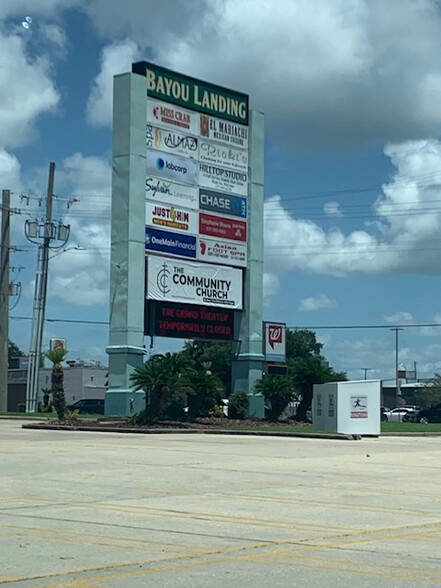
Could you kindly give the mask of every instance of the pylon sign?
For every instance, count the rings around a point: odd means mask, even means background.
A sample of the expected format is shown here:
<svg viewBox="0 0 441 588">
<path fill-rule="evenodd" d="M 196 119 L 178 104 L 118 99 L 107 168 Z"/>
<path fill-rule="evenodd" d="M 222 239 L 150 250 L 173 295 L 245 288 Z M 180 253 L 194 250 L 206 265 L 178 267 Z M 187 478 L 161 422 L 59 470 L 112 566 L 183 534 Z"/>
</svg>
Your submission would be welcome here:
<svg viewBox="0 0 441 588">
<path fill-rule="evenodd" d="M 146 77 L 146 291 L 147 308 L 162 300 L 176 304 L 206 307 L 239 310 L 243 309 L 243 271 L 247 264 L 249 169 L 248 95 L 183 75 L 147 62 L 139 62 L 132 65 L 132 72 Z M 148 333 L 152 334 L 152 321 Z"/>
</svg>

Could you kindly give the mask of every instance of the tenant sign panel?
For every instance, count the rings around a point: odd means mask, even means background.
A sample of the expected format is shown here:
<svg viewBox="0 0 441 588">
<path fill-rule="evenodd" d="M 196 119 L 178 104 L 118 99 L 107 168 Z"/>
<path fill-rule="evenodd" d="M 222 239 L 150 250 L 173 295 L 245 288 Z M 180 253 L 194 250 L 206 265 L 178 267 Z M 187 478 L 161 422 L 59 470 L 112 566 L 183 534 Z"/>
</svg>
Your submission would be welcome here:
<svg viewBox="0 0 441 588">
<path fill-rule="evenodd" d="M 146 181 L 146 199 L 156 202 L 165 202 L 173 206 L 189 208 L 190 209 L 198 209 L 198 187 L 174 182 L 154 176 L 147 176 Z"/>
<path fill-rule="evenodd" d="M 146 201 L 146 225 L 161 229 L 169 229 L 173 231 L 181 232 L 190 234 L 194 234 L 198 232 L 198 213 L 195 211 L 172 206 L 165 204 Z"/>
<path fill-rule="evenodd" d="M 155 252 L 163 254 L 196 259 L 196 237 L 193 235 L 189 235 L 167 231 L 146 226 L 145 248 L 147 252 Z"/>
<path fill-rule="evenodd" d="M 241 267 L 246 267 L 247 263 L 247 245 L 243 243 L 211 239 L 200 236 L 198 239 L 197 258 L 198 260 L 208 262 Z"/>
<path fill-rule="evenodd" d="M 172 130 L 184 132 L 197 135 L 199 134 L 199 127 L 200 119 L 197 113 L 180 108 L 172 104 L 169 104 L 149 98 L 147 104 L 147 122 L 152 125 L 159 126 Z"/>
<path fill-rule="evenodd" d="M 246 196 L 248 195 L 248 177 L 247 173 L 241 171 L 222 168 L 218 166 L 201 162 L 200 161 L 199 170 L 199 179 L 200 185 L 216 191 L 225 192 Z"/>
<path fill-rule="evenodd" d="M 147 166 L 147 175 L 156 175 L 168 180 L 178 182 L 182 182 L 188 184 L 198 184 L 198 165 L 197 161 L 158 151 L 148 149 L 146 158 Z"/>
<path fill-rule="evenodd" d="M 248 149 L 248 127 L 242 124 L 238 124 L 215 118 L 211 116 L 201 115 L 200 118 L 200 133 L 201 139 L 205 137 L 206 138 L 214 141 L 223 143 L 229 146 L 235 147 L 243 149 Z"/>
<path fill-rule="evenodd" d="M 223 145 L 207 140 L 200 140 L 199 145 L 199 159 L 201 161 L 222 167 L 242 171 L 248 173 L 248 151 L 243 149 L 237 149 L 228 145 Z"/>
<path fill-rule="evenodd" d="M 247 198 L 208 190 L 203 188 L 199 189 L 199 208 L 202 210 L 206 210 L 224 215 L 230 215 L 247 219 Z"/>
<path fill-rule="evenodd" d="M 242 286 L 243 274 L 242 269 L 166 258 L 150 255 L 147 258 L 147 299 L 152 300 L 173 302 L 187 304 L 196 304 L 241 310 L 243 306 Z"/>
<path fill-rule="evenodd" d="M 221 239 L 225 239 L 237 241 L 246 242 L 247 238 L 247 223 L 243 221 L 236 219 L 217 216 L 200 212 L 199 217 L 199 232 L 201 235 L 212 236 Z"/>
<path fill-rule="evenodd" d="M 146 133 L 146 147 L 173 154 L 196 159 L 198 158 L 198 138 L 186 134 L 179 131 L 164 129 L 147 124 Z"/>
</svg>

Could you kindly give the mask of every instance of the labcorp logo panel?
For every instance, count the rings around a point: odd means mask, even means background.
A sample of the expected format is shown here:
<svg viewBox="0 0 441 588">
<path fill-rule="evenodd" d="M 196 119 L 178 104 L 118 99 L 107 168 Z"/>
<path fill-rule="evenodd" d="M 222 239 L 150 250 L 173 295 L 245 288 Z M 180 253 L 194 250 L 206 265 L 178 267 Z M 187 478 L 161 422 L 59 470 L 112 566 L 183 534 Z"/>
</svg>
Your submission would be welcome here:
<svg viewBox="0 0 441 588">
<path fill-rule="evenodd" d="M 172 181 L 181 182 L 189 184 L 198 184 L 198 163 L 191 159 L 186 159 L 159 151 L 147 150 L 147 175 L 156 175 Z"/>
</svg>

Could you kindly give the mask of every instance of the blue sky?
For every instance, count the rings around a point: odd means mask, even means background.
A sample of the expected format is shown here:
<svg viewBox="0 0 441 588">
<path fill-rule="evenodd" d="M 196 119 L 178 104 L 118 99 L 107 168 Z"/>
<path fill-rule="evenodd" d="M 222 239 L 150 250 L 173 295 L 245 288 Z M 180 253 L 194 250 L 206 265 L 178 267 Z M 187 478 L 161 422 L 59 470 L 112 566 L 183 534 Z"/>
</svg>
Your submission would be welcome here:
<svg viewBox="0 0 441 588">
<path fill-rule="evenodd" d="M 187 74 L 249 93 L 251 106 L 266 113 L 265 210 L 265 319 L 283 321 L 294 327 L 314 327 L 332 366 L 358 379 L 368 367 L 370 377 L 392 378 L 395 364 L 395 336 L 390 327 L 408 325 L 400 334 L 400 361 L 410 369 L 417 361 L 419 376 L 428 378 L 441 369 L 441 327 L 412 327 L 421 324 L 441 324 L 440 280 L 441 264 L 441 110 L 441 65 L 441 8 L 436 0 L 280 0 L 276 3 L 259 0 L 172 0 L 160 3 L 149 0 L 2 0 L 0 10 L 0 173 L 2 187 L 13 190 L 12 204 L 23 212 L 13 218 L 12 242 L 25 251 L 12 253 L 11 265 L 25 267 L 10 278 L 22 282 L 22 295 L 11 317 L 31 317 L 37 249 L 24 239 L 24 219 L 45 214 L 38 201 L 46 192 L 48 162 L 57 162 L 55 216 L 72 225 L 68 251 L 51 259 L 47 318 L 107 322 L 108 316 L 112 75 L 130 70 L 132 61 L 146 59 Z M 46 322 L 45 341 L 53 336 L 66 337 L 71 357 L 106 362 L 107 327 L 103 324 Z M 30 341 L 30 320 L 11 319 L 10 337 L 27 353 Z M 179 342 L 161 339 L 154 350 L 178 349 Z M 329 329 L 345 325 L 380 325 L 383 329 Z M 20 25 L 27 15 L 33 19 L 28 30 Z"/>
</svg>

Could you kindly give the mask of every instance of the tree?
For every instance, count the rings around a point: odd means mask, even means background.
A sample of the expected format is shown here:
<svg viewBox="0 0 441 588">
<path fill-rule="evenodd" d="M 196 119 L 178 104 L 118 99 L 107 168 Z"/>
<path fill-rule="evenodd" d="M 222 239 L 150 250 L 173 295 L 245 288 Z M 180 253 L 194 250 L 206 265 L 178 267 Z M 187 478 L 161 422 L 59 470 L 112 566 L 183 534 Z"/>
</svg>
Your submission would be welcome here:
<svg viewBox="0 0 441 588">
<path fill-rule="evenodd" d="M 287 406 L 289 402 L 295 398 L 295 390 L 291 380 L 288 376 L 272 375 L 267 375 L 256 382 L 255 387 L 256 392 L 263 394 L 269 406 L 267 413 L 268 419 L 272 421 L 277 421 Z"/>
<path fill-rule="evenodd" d="M 343 381 L 347 379 L 346 373 L 342 372 L 336 372 L 331 368 L 321 352 L 323 345 L 317 342 L 315 332 L 304 329 L 292 331 L 287 329 L 287 354 L 288 372 L 293 384 L 300 395 L 301 399 L 297 411 L 297 419 L 303 421 L 307 420 L 306 413 L 310 409 L 313 395 L 313 385 L 334 381 Z"/>
<path fill-rule="evenodd" d="M 22 357 L 25 355 L 24 354 L 21 350 L 13 341 L 9 340 L 8 345 L 8 359 L 12 358 L 13 357 Z"/>
<path fill-rule="evenodd" d="M 441 374 L 437 373 L 427 385 L 423 387 L 419 388 L 415 390 L 414 395 L 423 408 L 428 408 L 432 406 L 441 402 Z"/>
<path fill-rule="evenodd" d="M 64 349 L 55 349 L 45 352 L 44 355 L 53 365 L 51 375 L 51 388 L 53 404 L 57 414 L 59 422 L 63 421 L 65 419 L 66 407 L 64 388 L 64 375 L 63 368 L 61 364 L 67 354 L 67 350 L 63 348 Z"/>
<path fill-rule="evenodd" d="M 184 347 L 180 354 L 188 356 L 194 361 L 197 366 L 203 363 L 210 363 L 210 372 L 219 379 L 223 386 L 225 395 L 229 396 L 231 388 L 231 367 L 232 345 L 230 342 L 220 342 L 212 341 L 194 340 L 185 342 Z"/>
</svg>

